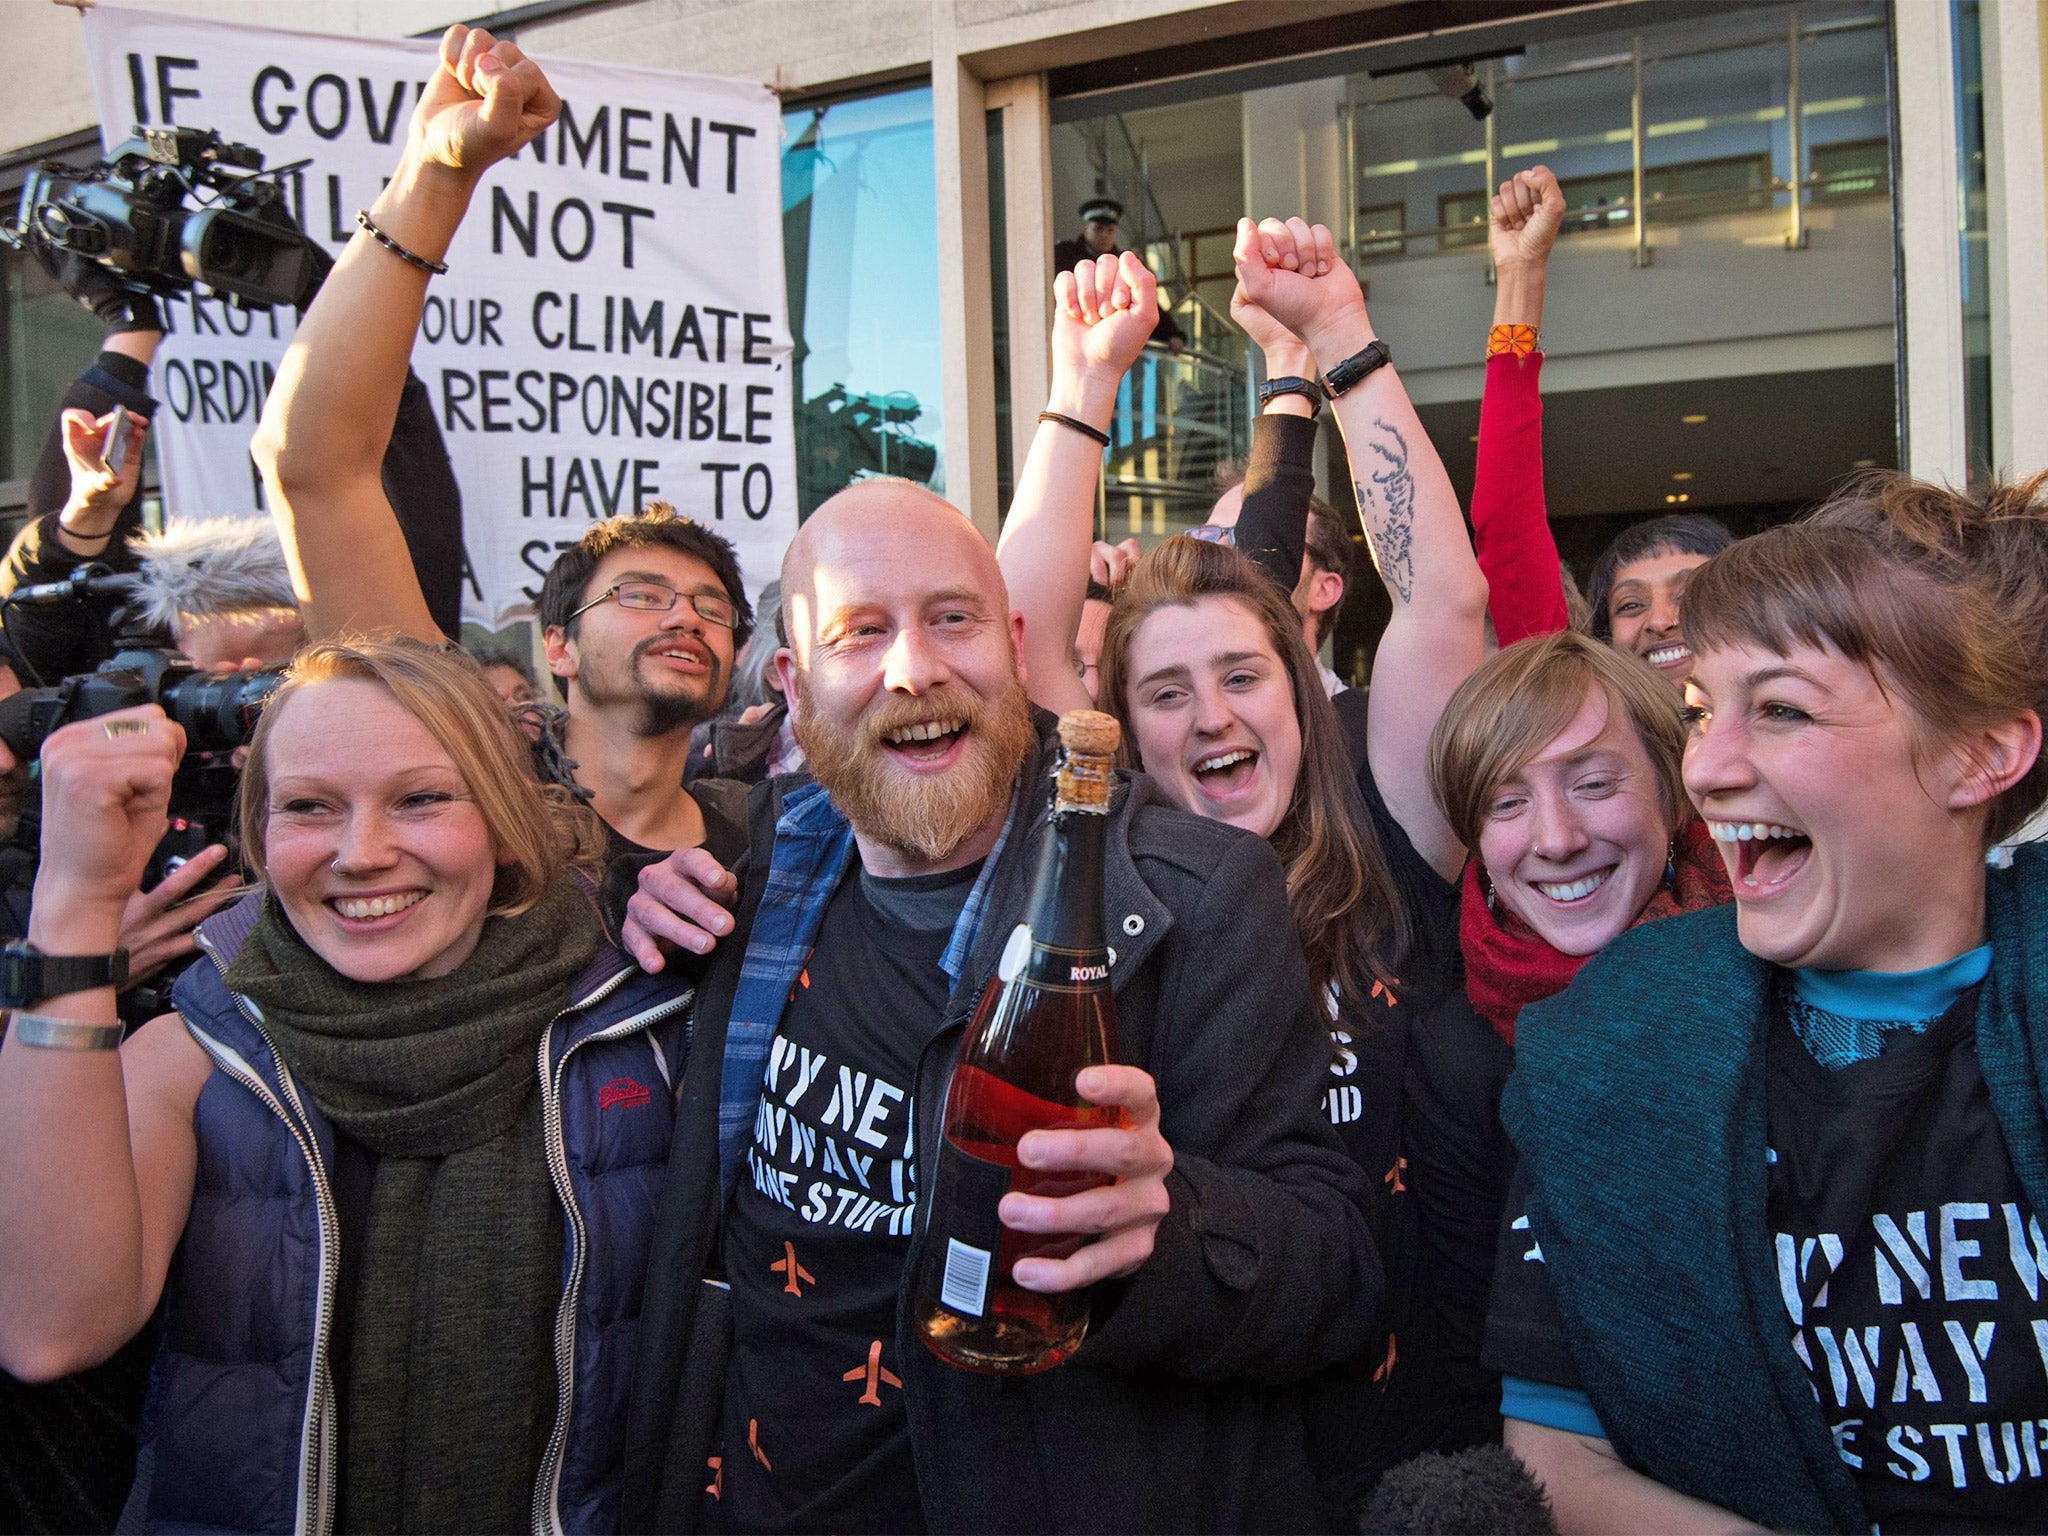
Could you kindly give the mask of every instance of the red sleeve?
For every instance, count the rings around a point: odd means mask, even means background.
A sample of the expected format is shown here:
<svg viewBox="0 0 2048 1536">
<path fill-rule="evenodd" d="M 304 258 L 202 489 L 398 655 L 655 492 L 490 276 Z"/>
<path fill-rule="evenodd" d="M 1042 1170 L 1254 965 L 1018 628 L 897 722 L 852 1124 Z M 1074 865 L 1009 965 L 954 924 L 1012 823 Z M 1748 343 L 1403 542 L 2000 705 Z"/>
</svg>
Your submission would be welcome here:
<svg viewBox="0 0 2048 1536">
<path fill-rule="evenodd" d="M 1523 638 L 1566 628 L 1568 618 L 1559 572 L 1559 556 L 1547 519 L 1543 487 L 1540 381 L 1542 353 L 1521 360 L 1505 353 L 1488 358 L 1482 401 L 1471 511 L 1476 558 L 1490 585 L 1489 611 L 1501 647 Z"/>
</svg>

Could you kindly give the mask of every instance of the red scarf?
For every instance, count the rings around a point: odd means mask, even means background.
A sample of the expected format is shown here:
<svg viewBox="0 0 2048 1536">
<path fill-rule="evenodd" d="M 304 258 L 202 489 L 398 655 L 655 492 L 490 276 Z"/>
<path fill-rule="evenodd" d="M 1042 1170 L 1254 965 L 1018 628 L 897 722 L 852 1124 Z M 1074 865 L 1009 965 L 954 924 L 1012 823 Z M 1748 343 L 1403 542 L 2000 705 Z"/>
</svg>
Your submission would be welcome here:
<svg viewBox="0 0 2048 1536">
<path fill-rule="evenodd" d="M 1490 911 L 1482 883 L 1481 864 L 1476 857 L 1467 862 L 1462 881 L 1460 936 L 1465 963 L 1467 995 L 1475 1011 L 1488 1021 L 1505 1042 L 1513 1044 L 1516 1017 L 1524 1006 L 1562 992 L 1589 957 L 1558 952 L 1502 903 Z M 1726 868 L 1703 822 L 1694 819 L 1679 835 L 1676 845 L 1676 881 L 1661 885 L 1631 926 L 1728 902 L 1733 898 Z"/>
</svg>

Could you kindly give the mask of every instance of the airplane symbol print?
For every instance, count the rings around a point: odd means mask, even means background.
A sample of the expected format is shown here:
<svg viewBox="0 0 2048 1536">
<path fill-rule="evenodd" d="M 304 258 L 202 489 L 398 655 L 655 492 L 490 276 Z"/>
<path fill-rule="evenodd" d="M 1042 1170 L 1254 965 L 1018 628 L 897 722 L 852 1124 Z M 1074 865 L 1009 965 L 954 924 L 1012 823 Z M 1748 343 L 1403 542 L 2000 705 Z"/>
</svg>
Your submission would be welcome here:
<svg viewBox="0 0 2048 1536">
<path fill-rule="evenodd" d="M 793 1242 L 785 1240 L 785 1257 L 769 1265 L 771 1272 L 784 1274 L 787 1278 L 782 1292 L 799 1297 L 803 1295 L 799 1282 L 815 1285 L 815 1277 L 800 1265 L 794 1252 Z"/>
<path fill-rule="evenodd" d="M 880 1407 L 879 1385 L 884 1384 L 899 1389 L 903 1386 L 900 1378 L 880 1365 L 882 1342 L 878 1339 L 872 1342 L 864 1366 L 857 1366 L 843 1374 L 842 1380 L 849 1382 L 865 1379 L 865 1389 L 857 1402 Z"/>
</svg>

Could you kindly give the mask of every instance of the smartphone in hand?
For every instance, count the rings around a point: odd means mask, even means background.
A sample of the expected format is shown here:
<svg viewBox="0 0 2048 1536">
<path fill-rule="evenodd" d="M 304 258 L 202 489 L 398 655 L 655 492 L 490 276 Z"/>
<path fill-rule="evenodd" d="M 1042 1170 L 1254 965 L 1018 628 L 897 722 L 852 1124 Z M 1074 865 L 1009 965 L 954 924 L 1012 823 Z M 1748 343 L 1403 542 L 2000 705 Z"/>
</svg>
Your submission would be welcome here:
<svg viewBox="0 0 2048 1536">
<path fill-rule="evenodd" d="M 101 457 L 107 472 L 118 477 L 123 471 L 134 427 L 134 420 L 125 406 L 117 404 L 102 444 Z"/>
</svg>

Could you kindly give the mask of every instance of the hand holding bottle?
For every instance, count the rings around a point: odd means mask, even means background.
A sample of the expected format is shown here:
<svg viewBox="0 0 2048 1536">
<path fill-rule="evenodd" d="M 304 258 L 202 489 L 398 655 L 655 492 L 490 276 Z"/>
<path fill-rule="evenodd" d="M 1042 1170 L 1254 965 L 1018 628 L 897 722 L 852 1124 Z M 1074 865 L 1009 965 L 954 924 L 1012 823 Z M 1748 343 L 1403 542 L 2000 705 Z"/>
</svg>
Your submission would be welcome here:
<svg viewBox="0 0 2048 1536">
<path fill-rule="evenodd" d="M 998 1207 L 1003 1224 L 1013 1230 L 1048 1235 L 1101 1235 L 1066 1258 L 1020 1258 L 1013 1271 L 1018 1286 L 1038 1292 L 1072 1291 L 1133 1273 L 1152 1255 L 1155 1234 L 1171 1203 L 1164 1183 L 1173 1166 L 1173 1152 L 1161 1133 L 1156 1086 L 1150 1074 L 1129 1065 L 1104 1065 L 1084 1069 L 1075 1080 L 1080 1097 L 1093 1105 L 1121 1110 L 1124 1124 L 1115 1128 L 1033 1130 L 1020 1139 L 1016 1154 L 1021 1165 L 1040 1172 L 1111 1174 L 1117 1182 L 1058 1198 L 1008 1192 Z"/>
</svg>

